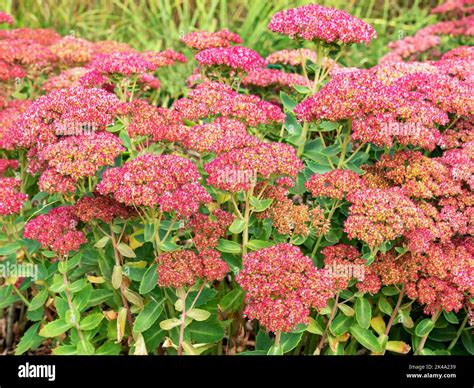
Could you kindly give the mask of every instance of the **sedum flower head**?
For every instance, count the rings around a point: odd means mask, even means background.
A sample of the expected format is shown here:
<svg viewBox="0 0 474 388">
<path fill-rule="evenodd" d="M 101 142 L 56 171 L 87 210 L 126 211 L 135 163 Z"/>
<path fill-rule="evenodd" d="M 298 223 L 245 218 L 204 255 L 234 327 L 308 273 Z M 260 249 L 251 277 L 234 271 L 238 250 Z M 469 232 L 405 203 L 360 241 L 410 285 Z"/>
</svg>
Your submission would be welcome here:
<svg viewBox="0 0 474 388">
<path fill-rule="evenodd" d="M 329 43 L 340 43 L 344 44 L 359 43 L 363 42 L 368 45 L 371 40 L 377 36 L 376 32 L 372 26 L 344 11 L 333 8 L 329 8 L 314 4 L 310 4 L 296 8 L 287 9 L 274 14 L 268 26 L 270 30 L 283 34 L 295 39 L 298 38 L 306 40 L 319 40 Z"/>
<path fill-rule="evenodd" d="M 236 278 L 236 280 L 246 292 L 246 307 L 244 313 L 251 319 L 256 319 L 269 330 L 274 332 L 278 331 L 289 332 L 295 329 L 298 324 L 307 324 L 311 308 L 321 308 L 326 307 L 329 298 L 333 297 L 333 282 L 326 272 L 315 268 L 311 259 L 303 255 L 299 248 L 286 243 L 276 245 L 250 253 L 243 256 L 243 267 Z"/>
</svg>

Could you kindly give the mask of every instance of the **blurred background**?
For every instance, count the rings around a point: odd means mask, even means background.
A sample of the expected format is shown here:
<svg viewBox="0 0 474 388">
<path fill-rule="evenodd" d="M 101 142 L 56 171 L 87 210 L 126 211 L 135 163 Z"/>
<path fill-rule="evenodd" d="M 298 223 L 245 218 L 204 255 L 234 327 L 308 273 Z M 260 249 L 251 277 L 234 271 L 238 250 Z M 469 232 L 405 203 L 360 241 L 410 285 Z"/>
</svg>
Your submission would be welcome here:
<svg viewBox="0 0 474 388">
<path fill-rule="evenodd" d="M 430 8 L 440 4 L 443 0 L 322 0 L 318 1 L 298 0 L 1 0 L 0 9 L 13 15 L 16 23 L 14 27 L 51 28 L 63 35 L 72 35 L 94 41 L 110 39 L 128 43 L 138 49 L 162 50 L 168 47 L 183 52 L 191 59 L 192 55 L 183 44 L 179 42 L 180 37 L 190 31 L 201 29 L 211 31 L 227 28 L 237 33 L 243 38 L 245 46 L 252 48 L 265 56 L 271 52 L 285 48 L 291 49 L 296 47 L 293 41 L 286 37 L 272 33 L 266 26 L 274 13 L 283 9 L 313 3 L 343 9 L 373 25 L 378 33 L 378 39 L 372 41 L 369 48 L 359 44 L 346 51 L 341 61 L 347 66 L 367 67 L 376 64 L 378 59 L 388 51 L 387 43 L 414 34 L 421 28 L 436 21 L 436 17 L 429 13 Z M 195 65 L 191 60 L 187 65 L 175 66 L 160 73 L 163 87 L 173 94 L 182 88 L 183 81 L 191 72 Z"/>
</svg>

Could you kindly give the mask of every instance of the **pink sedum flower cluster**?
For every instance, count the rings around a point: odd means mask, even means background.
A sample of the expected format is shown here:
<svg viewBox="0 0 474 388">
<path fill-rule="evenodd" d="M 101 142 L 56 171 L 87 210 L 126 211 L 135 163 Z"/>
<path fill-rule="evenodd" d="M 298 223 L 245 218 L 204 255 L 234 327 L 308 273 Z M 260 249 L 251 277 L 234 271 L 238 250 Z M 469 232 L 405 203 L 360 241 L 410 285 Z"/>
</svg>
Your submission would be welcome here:
<svg viewBox="0 0 474 388">
<path fill-rule="evenodd" d="M 242 191 L 247 191 L 254 187 L 258 178 L 267 180 L 286 176 L 295 179 L 299 171 L 303 169 L 303 165 L 300 159 L 296 155 L 295 149 L 288 145 L 280 143 L 261 143 L 256 146 L 236 149 L 220 154 L 217 158 L 205 165 L 205 169 L 208 174 L 207 183 L 225 191 L 237 192 Z"/>
<path fill-rule="evenodd" d="M 231 86 L 214 82 L 206 82 L 197 86 L 189 92 L 187 98 L 183 98 L 176 101 L 173 105 L 174 109 L 182 113 L 187 120 L 196 121 L 201 118 L 205 118 L 213 116 L 219 116 L 235 118 L 250 126 L 255 126 L 267 124 L 280 123 L 284 122 L 285 116 L 279 106 L 265 101 L 254 95 L 248 95 L 240 94 L 232 90 Z"/>
<path fill-rule="evenodd" d="M 20 213 L 24 203 L 28 197 L 26 194 L 20 192 L 21 181 L 17 179 L 13 178 L 5 177 L 0 177 L 0 216 L 7 216 Z"/>
<path fill-rule="evenodd" d="M 190 250 L 184 250 L 171 252 L 160 255 L 156 260 L 158 264 L 157 270 L 158 274 L 158 284 L 162 287 L 172 287 L 177 289 L 188 286 L 194 285 L 198 279 L 202 279 L 207 282 L 212 282 L 216 280 L 222 280 L 229 270 L 228 266 L 220 257 L 220 252 L 210 249 L 206 249 L 197 254 Z"/>
<path fill-rule="evenodd" d="M 62 256 L 66 256 L 72 251 L 77 251 L 86 241 L 84 234 L 76 229 L 79 220 L 75 216 L 73 207 L 69 206 L 62 206 L 52 209 L 48 213 L 36 217 L 26 223 L 24 230 L 24 237 L 30 239 L 38 241 L 44 248 L 48 248 Z"/>
<path fill-rule="evenodd" d="M 241 71 L 248 72 L 257 68 L 265 65 L 264 59 L 255 51 L 242 46 L 233 46 L 229 47 L 224 47 L 210 48 L 199 52 L 195 57 L 196 61 L 202 66 L 223 66 L 236 71 Z"/>
<path fill-rule="evenodd" d="M 236 280 L 246 292 L 246 307 L 244 313 L 250 319 L 257 319 L 264 327 L 273 332 L 281 331 L 286 332 L 291 332 L 300 324 L 307 324 L 311 308 L 319 309 L 327 306 L 327 302 L 333 295 L 333 282 L 326 272 L 315 267 L 310 259 L 302 254 L 298 247 L 284 243 L 243 255 L 243 268 L 239 273 Z"/>
<path fill-rule="evenodd" d="M 199 174 L 194 164 L 188 159 L 173 155 L 162 155 L 144 154 L 127 162 L 121 167 L 111 168 L 105 171 L 97 188 L 98 192 L 103 195 L 112 194 L 117 201 L 133 206 L 146 206 L 151 207 L 160 205 L 163 212 L 175 211 L 182 216 L 189 216 L 197 211 L 201 203 L 210 202 L 212 199 L 205 189 L 198 183 Z"/>
<path fill-rule="evenodd" d="M 181 40 L 185 45 L 191 48 L 198 50 L 202 50 L 210 48 L 227 47 L 232 46 L 235 42 L 235 44 L 239 44 L 243 42 L 240 36 L 226 29 L 225 29 L 214 32 L 200 31 L 190 32 L 182 37 Z"/>
<path fill-rule="evenodd" d="M 368 45 L 371 40 L 377 36 L 376 32 L 372 26 L 344 11 L 333 8 L 329 8 L 314 4 L 311 4 L 278 12 L 273 15 L 268 27 L 271 30 L 288 36 L 295 39 L 298 38 L 306 40 L 320 40 L 327 43 L 338 43 L 349 44 L 362 42 Z"/>
</svg>

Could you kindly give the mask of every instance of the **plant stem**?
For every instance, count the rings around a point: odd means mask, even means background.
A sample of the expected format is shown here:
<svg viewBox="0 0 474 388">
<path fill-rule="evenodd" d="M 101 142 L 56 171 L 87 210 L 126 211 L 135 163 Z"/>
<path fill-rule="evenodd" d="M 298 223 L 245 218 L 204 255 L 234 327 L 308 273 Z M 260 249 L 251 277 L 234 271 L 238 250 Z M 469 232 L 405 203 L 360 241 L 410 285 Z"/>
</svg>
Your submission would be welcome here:
<svg viewBox="0 0 474 388">
<path fill-rule="evenodd" d="M 386 328 L 385 333 L 388 336 L 389 333 L 396 317 L 398 313 L 402 301 L 405 294 L 405 285 L 403 285 L 400 293 L 395 307 L 392 313 Z"/>
<path fill-rule="evenodd" d="M 414 355 L 420 355 L 424 347 L 429 335 L 429 332 L 427 335 L 423 336 L 415 352 L 414 351 Z M 433 315 L 431 319 L 433 323 L 434 324 L 437 320 L 441 314 L 441 311 L 443 310 L 439 310 Z"/>
<path fill-rule="evenodd" d="M 279 331 L 276 331 L 275 335 L 274 344 L 275 347 L 279 347 L 281 343 L 281 330 L 277 330 Z"/>
<path fill-rule="evenodd" d="M 326 336 L 329 330 L 331 324 L 335 316 L 338 307 L 339 293 L 339 291 L 336 295 L 333 308 L 332 308 L 329 319 L 325 328 L 324 332 L 316 349 L 314 353 L 312 354 L 316 355 L 319 355 L 324 345 L 325 339 Z"/>
<path fill-rule="evenodd" d="M 181 316 L 181 321 L 180 326 L 178 347 L 177 352 L 180 357 L 183 353 L 183 348 L 184 334 L 186 315 L 186 300 L 187 294 L 184 288 L 180 288 L 179 290 L 178 288 L 178 293 L 179 297 L 182 302 L 183 306 L 183 310 Z"/>
<path fill-rule="evenodd" d="M 467 323 L 469 316 L 467 313 L 466 316 L 462 322 L 461 325 L 458 330 L 455 337 L 450 344 L 447 349 L 449 351 L 453 349 L 462 333 Z"/>
</svg>

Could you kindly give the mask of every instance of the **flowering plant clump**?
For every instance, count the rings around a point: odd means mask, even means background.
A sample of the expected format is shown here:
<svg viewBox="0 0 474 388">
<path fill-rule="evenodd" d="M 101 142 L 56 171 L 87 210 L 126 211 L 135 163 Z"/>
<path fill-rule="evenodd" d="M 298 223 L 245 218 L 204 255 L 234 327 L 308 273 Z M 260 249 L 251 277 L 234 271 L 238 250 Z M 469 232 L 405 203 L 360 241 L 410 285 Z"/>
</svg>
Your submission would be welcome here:
<svg viewBox="0 0 474 388">
<path fill-rule="evenodd" d="M 113 40 L 93 41 L 74 34 L 63 36 L 50 29 L 15 28 L 15 18 L 0 11 L 0 264 L 10 266 L 33 265 L 37 270 L 30 277 L 13 273 L 0 278 L 0 314 L 6 314 L 0 351 L 5 353 L 106 355 L 285 354 L 311 355 L 402 354 L 428 355 L 473 354 L 472 327 L 474 320 L 474 177 L 473 31 L 474 3 L 470 0 L 450 0 L 435 7 L 414 36 L 398 36 L 395 41 L 385 43 L 370 24 L 344 11 L 314 4 L 284 10 L 271 14 L 267 31 L 256 40 L 242 29 L 236 34 L 217 22 L 208 32 L 200 24 L 180 35 L 176 50 L 151 41 L 144 50 Z M 373 57 L 377 46 L 386 49 Z"/>
</svg>

